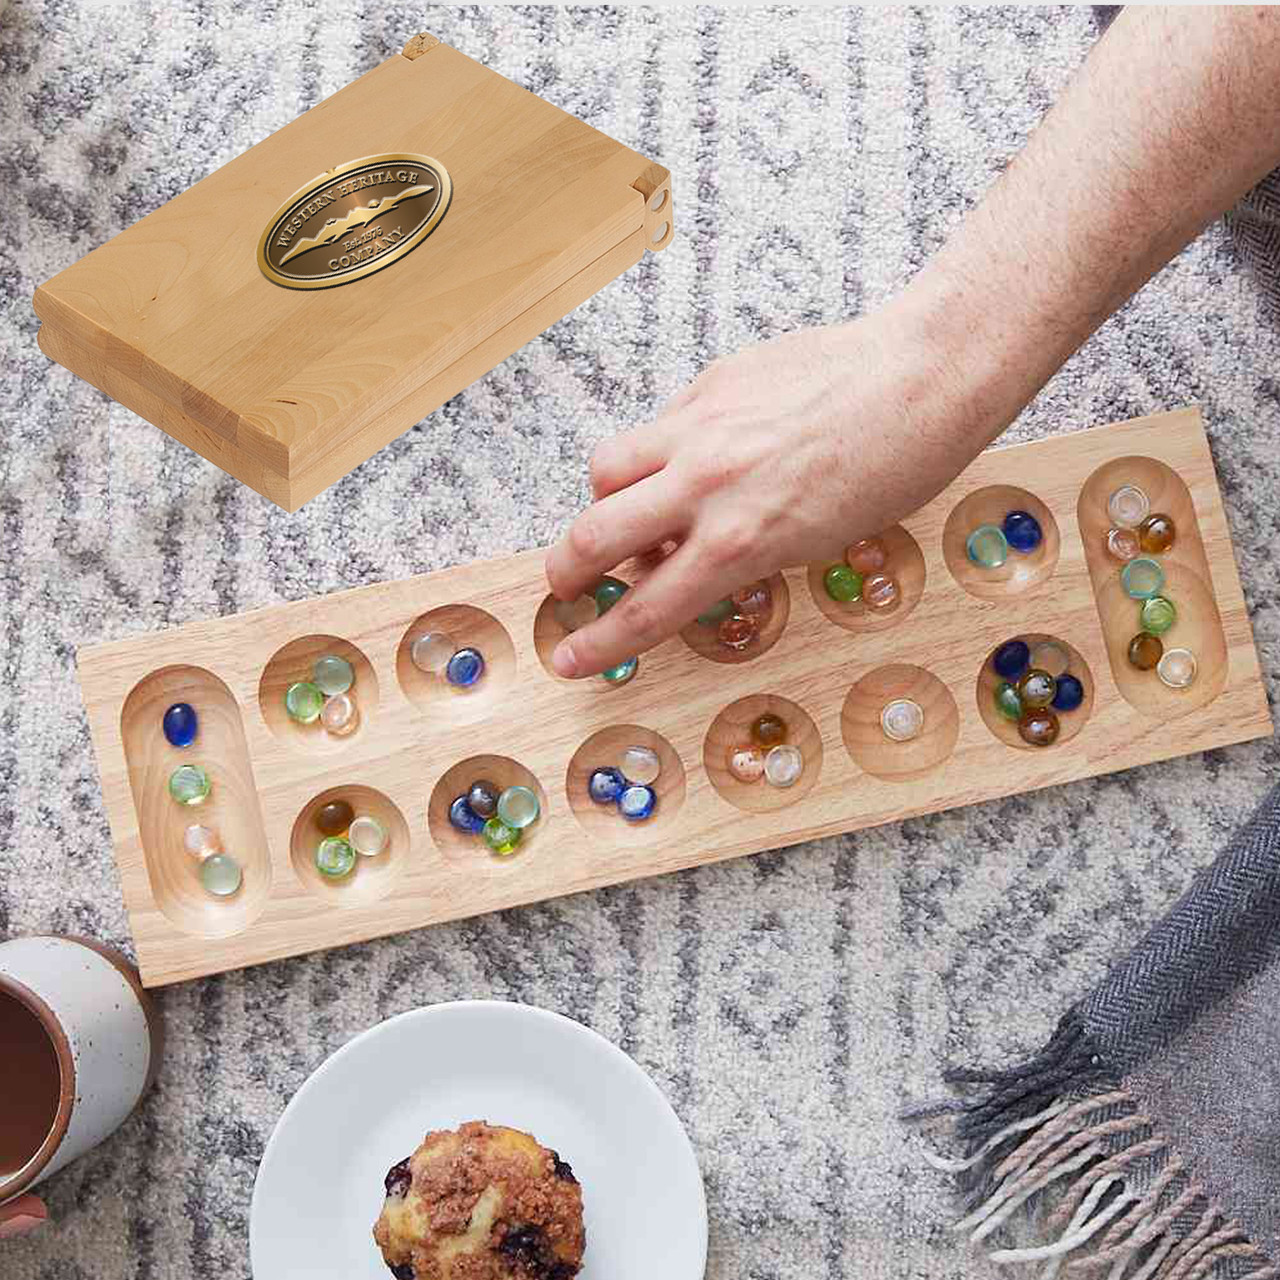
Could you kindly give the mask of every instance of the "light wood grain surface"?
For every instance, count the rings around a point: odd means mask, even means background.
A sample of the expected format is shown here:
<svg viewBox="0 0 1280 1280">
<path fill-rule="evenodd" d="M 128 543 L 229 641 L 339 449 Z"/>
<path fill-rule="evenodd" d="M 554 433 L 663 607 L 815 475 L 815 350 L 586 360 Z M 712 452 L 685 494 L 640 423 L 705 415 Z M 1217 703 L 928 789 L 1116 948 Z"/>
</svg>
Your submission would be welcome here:
<svg viewBox="0 0 1280 1280">
<path fill-rule="evenodd" d="M 156 985 L 1017 793 L 1270 734 L 1272 727 L 1215 474 L 1197 410 L 1185 410 L 983 454 L 945 493 L 902 524 L 925 568 L 918 595 L 893 624 L 862 631 L 835 624 L 812 595 L 810 565 L 787 570 L 786 622 L 769 651 L 742 663 L 711 662 L 677 637 L 643 658 L 636 678 L 623 687 L 560 680 L 548 673 L 535 645 L 535 621 L 547 597 L 540 550 L 81 650 L 79 669 L 143 980 Z M 1169 691 L 1151 673 L 1138 687 L 1116 657 L 1115 635 L 1133 633 L 1136 604 L 1111 600 L 1109 566 L 1094 584 L 1082 539 L 1094 538 L 1118 459 L 1132 459 L 1153 485 L 1171 475 L 1186 487 L 1178 544 L 1163 559 L 1189 631 L 1208 658 L 1191 692 Z M 1092 697 L 1068 741 L 1037 751 L 995 735 L 979 710 L 982 665 L 1001 640 L 1031 633 L 1064 640 L 1087 666 Z M 582 744 L 599 734 L 602 751 L 618 744 L 610 728 L 637 725 L 679 757 L 681 777 L 663 793 L 661 817 L 647 832 L 583 817 L 568 792 L 583 776 Z M 995 598 L 973 582 L 945 532 L 952 511 L 994 485 L 1030 490 L 1053 525 L 1040 556 L 1018 566 Z M 374 792 L 400 836 L 376 874 L 334 887 L 299 870 L 294 835 L 299 818 L 320 797 L 349 788 Z M 734 795 L 718 762 L 725 723 L 777 698 L 799 707 L 810 758 L 802 784 L 758 804 Z M 235 811 L 247 874 L 242 897 L 224 904 L 205 901 L 175 833 L 190 819 L 156 790 L 177 762 L 205 762 L 216 780 L 212 816 Z M 281 718 L 274 703 L 295 662 L 299 679 L 324 643 L 314 637 L 337 637 L 364 655 L 355 691 L 364 713 L 358 733 L 335 744 Z M 448 828 L 441 809 L 473 771 L 537 783 L 545 809 L 523 853 L 502 862 Z M 403 675 L 402 645 L 436 609 L 493 655 L 492 669 L 474 695 L 456 695 Z M 165 743 L 158 716 L 175 666 L 188 698 L 221 726 L 216 734 L 181 752 Z M 867 730 L 872 700 L 914 688 L 927 712 L 926 735 L 919 743 L 878 742 Z M 226 724 L 227 709 L 239 708 L 241 735 Z"/>
</svg>

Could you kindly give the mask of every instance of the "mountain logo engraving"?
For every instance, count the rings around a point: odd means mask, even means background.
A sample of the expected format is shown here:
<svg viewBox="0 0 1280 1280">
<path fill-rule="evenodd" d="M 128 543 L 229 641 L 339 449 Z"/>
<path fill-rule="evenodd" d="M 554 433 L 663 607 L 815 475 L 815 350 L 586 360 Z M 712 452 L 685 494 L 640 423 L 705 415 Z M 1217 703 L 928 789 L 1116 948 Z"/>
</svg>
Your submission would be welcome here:
<svg viewBox="0 0 1280 1280">
<path fill-rule="evenodd" d="M 409 154 L 387 154 L 366 157 L 334 168 L 303 186 L 275 211 L 263 232 L 258 245 L 258 262 L 264 276 L 273 283 L 295 289 L 323 289 L 362 279 L 404 258 L 434 231 L 448 211 L 452 198 L 452 182 L 445 167 L 432 157 Z"/>
</svg>

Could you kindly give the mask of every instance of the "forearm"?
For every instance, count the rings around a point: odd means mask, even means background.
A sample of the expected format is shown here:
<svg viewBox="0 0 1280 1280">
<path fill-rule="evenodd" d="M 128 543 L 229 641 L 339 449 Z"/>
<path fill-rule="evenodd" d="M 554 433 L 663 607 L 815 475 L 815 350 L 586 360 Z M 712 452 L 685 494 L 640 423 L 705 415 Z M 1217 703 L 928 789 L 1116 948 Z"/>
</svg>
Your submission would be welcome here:
<svg viewBox="0 0 1280 1280">
<path fill-rule="evenodd" d="M 956 439 L 938 442 L 940 448 L 975 453 L 999 433 L 1102 322 L 1202 230 L 1280 162 L 1280 9 L 1129 9 L 1122 13 L 1006 172 L 905 292 L 904 303 L 930 313 L 940 349 L 957 365 L 950 380 L 965 402 Z"/>
</svg>

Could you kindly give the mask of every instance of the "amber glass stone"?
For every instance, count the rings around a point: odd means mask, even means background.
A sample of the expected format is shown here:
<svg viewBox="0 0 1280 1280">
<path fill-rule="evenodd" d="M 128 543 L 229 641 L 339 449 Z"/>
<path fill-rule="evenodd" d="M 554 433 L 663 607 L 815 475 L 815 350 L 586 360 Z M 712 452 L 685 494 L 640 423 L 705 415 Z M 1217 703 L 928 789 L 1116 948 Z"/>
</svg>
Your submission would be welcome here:
<svg viewBox="0 0 1280 1280">
<path fill-rule="evenodd" d="M 863 584 L 862 599 L 867 608 L 877 613 L 888 613 L 897 608 L 901 601 L 901 591 L 897 580 L 889 575 L 878 573 L 866 578 Z"/>
<path fill-rule="evenodd" d="M 751 738 L 757 745 L 768 748 L 786 741 L 788 730 L 785 721 L 778 715 L 771 713 L 763 713 L 751 724 Z"/>
<path fill-rule="evenodd" d="M 1161 513 L 1152 513 L 1139 526 L 1139 539 L 1142 550 L 1149 554 L 1158 554 L 1169 550 L 1175 542 L 1176 530 L 1174 522 L 1169 515 Z"/>
<path fill-rule="evenodd" d="M 881 539 L 877 537 L 861 540 L 846 549 L 846 564 L 856 572 L 864 575 L 877 573 L 884 569 L 888 561 L 888 551 Z"/>
<path fill-rule="evenodd" d="M 1146 671 L 1156 668 L 1163 654 L 1163 643 L 1157 636 L 1144 632 L 1133 637 L 1128 646 L 1128 659 L 1134 667 Z"/>
<path fill-rule="evenodd" d="M 1042 708 L 1026 710 L 1018 723 L 1018 731 L 1023 740 L 1033 746 L 1044 747 L 1052 745 L 1058 737 L 1060 727 L 1058 718 L 1052 711 Z"/>
<path fill-rule="evenodd" d="M 1025 673 L 1017 683 L 1016 688 L 1023 710 L 1046 708 L 1053 700 L 1057 691 L 1057 683 L 1054 677 L 1042 669 L 1032 668 Z"/>
<path fill-rule="evenodd" d="M 758 639 L 760 629 L 756 617 L 734 614 L 720 623 L 717 632 L 720 643 L 731 650 L 740 651 L 747 649 Z"/>
<path fill-rule="evenodd" d="M 323 805 L 316 813 L 316 826 L 324 834 L 328 836 L 340 835 L 348 830 L 355 816 L 353 808 L 347 801 L 336 800 Z"/>
</svg>

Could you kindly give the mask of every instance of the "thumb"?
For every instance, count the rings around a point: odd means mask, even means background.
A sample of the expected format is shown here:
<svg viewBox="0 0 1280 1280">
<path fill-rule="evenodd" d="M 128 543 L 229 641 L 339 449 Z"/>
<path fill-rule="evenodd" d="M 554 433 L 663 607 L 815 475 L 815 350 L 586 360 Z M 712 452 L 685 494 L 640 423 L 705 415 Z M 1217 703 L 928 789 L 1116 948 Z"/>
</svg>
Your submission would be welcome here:
<svg viewBox="0 0 1280 1280">
<path fill-rule="evenodd" d="M 44 1202 L 32 1194 L 24 1194 L 0 1206 L 0 1240 L 25 1234 L 41 1226 L 47 1219 L 47 1210 Z"/>
</svg>

